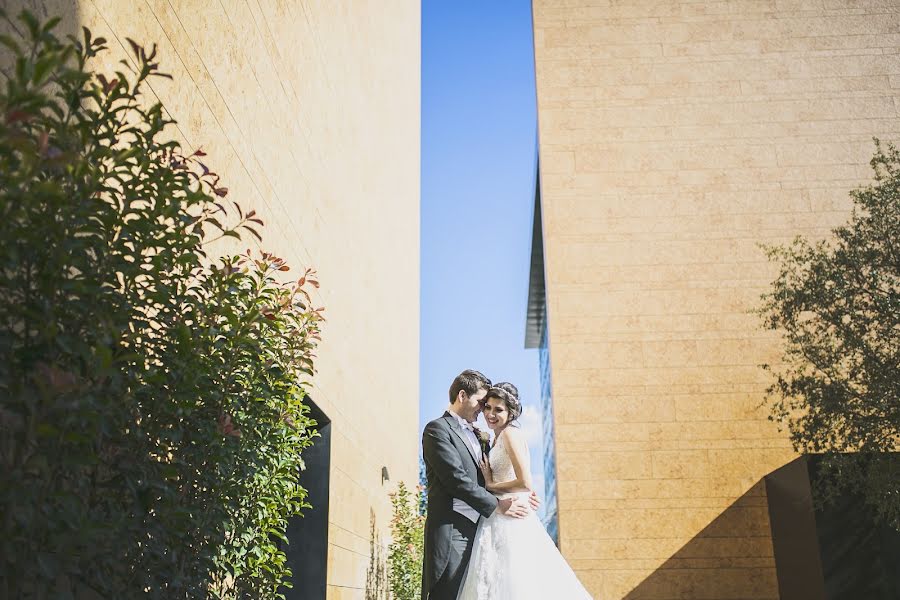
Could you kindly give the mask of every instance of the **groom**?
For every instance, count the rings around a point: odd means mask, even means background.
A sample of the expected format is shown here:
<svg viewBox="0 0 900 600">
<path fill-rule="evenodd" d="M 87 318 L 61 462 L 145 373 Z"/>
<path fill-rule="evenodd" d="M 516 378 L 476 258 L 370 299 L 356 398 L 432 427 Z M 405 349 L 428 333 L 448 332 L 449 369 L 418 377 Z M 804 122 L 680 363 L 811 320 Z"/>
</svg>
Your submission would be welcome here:
<svg viewBox="0 0 900 600">
<path fill-rule="evenodd" d="M 471 553 L 479 517 L 487 518 L 496 511 L 519 519 L 529 514 L 529 504 L 511 499 L 499 499 L 486 490 L 484 478 L 480 468 L 482 448 L 472 424 L 481 412 L 483 399 L 491 385 L 491 381 L 478 371 L 466 370 L 455 378 L 449 390 L 450 405 L 443 416 L 428 423 L 423 434 L 423 453 L 426 469 L 428 495 L 422 585 L 422 600 L 456 600 Z M 532 494 L 530 507 L 536 510 L 539 504 L 536 495 Z"/>
</svg>

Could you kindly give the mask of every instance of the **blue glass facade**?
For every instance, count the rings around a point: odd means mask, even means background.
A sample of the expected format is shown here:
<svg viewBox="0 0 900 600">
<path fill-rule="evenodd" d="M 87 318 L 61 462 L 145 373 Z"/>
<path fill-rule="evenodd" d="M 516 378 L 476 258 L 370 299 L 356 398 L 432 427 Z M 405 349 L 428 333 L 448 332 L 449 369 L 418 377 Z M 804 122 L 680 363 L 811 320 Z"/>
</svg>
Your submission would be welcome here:
<svg viewBox="0 0 900 600">
<path fill-rule="evenodd" d="M 543 504 L 544 518 L 544 526 L 555 543 L 559 545 L 556 453 L 552 404 L 550 356 L 549 352 L 543 246 L 541 202 L 539 171 L 536 166 L 532 245 L 526 325 L 525 347 L 539 349 L 539 359 L 544 458 L 543 468 L 545 481 Z"/>
<path fill-rule="evenodd" d="M 544 524 L 548 533 L 558 546 L 559 541 L 558 522 L 557 477 L 555 449 L 554 422 L 552 407 L 550 358 L 547 337 L 547 327 L 545 319 L 539 350 L 542 413 L 545 481 L 544 502 L 545 511 Z"/>
</svg>

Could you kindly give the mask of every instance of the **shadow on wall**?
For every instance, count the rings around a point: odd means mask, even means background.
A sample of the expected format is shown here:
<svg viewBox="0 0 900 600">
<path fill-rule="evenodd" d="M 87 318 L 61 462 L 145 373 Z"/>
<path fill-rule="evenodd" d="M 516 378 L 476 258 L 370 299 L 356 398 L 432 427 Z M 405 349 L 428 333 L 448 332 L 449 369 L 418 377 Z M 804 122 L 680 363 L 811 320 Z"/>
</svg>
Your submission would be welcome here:
<svg viewBox="0 0 900 600">
<path fill-rule="evenodd" d="M 628 600 L 708 599 L 753 599 L 778 600 L 778 592 L 766 504 L 765 484 L 761 481 L 756 484 L 648 577 L 624 597 Z"/>
<path fill-rule="evenodd" d="M 388 596 L 387 591 L 387 569 L 382 541 L 377 531 L 376 522 L 374 511 L 370 510 L 370 562 L 367 570 L 365 596 L 365 600 L 386 600 Z"/>
<path fill-rule="evenodd" d="M 809 482 L 814 480 L 817 456 L 799 458 L 764 477 L 626 596 L 626 600 L 861 600 L 894 600 L 900 597 L 900 533 L 875 522 L 873 515 L 857 497 L 849 493 L 828 506 L 816 506 L 815 493 Z"/>
</svg>

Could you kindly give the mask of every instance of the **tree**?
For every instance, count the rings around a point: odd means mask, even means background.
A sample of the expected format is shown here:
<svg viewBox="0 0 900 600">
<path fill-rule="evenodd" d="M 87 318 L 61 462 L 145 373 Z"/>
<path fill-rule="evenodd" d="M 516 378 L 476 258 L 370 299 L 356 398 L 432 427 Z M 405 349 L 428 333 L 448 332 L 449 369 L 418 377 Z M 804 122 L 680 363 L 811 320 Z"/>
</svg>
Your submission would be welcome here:
<svg viewBox="0 0 900 600">
<path fill-rule="evenodd" d="M 393 510 L 391 525 L 392 542 L 389 546 L 389 578 L 392 600 L 414 600 L 419 598 L 421 594 L 423 559 L 424 555 L 424 527 L 425 517 L 418 512 L 421 492 L 417 487 L 415 492 L 410 491 L 402 481 L 395 493 L 390 494 Z"/>
<path fill-rule="evenodd" d="M 786 424 L 797 452 L 823 454 L 821 475 L 816 483 L 827 500 L 842 490 L 855 489 L 885 522 L 900 530 L 900 464 L 895 453 L 900 443 L 900 154 L 894 146 L 876 141 L 876 151 L 871 163 L 875 173 L 873 184 L 850 192 L 854 207 L 848 223 L 833 230 L 831 238 L 813 242 L 798 236 L 790 245 L 767 248 L 768 257 L 780 267 L 760 310 L 766 328 L 783 333 L 783 359 L 780 365 L 763 365 L 774 376 L 768 394 L 773 419 Z"/>
<path fill-rule="evenodd" d="M 428 498 L 427 485 L 427 477 L 426 468 L 423 455 L 419 455 L 419 481 L 417 489 L 419 493 L 418 512 L 420 515 L 425 516 L 427 512 L 427 502 Z"/>
<path fill-rule="evenodd" d="M 306 491 L 298 484 L 302 452 L 316 432 L 303 404 L 305 380 L 312 375 L 322 309 L 313 309 L 307 289 L 318 285 L 311 271 L 289 284 L 280 280 L 289 266 L 267 252 L 210 259 L 216 240 L 257 234 L 262 221 L 230 199 L 218 176 L 202 163 L 203 151 L 185 152 L 165 135 L 170 122 L 159 103 L 150 103 L 141 95 L 149 78 L 160 76 L 154 54 L 132 41 L 128 68 L 109 76 L 88 71 L 87 62 L 106 47 L 85 28 L 83 40 L 60 41 L 52 33 L 58 18 L 44 24 L 23 12 L 14 37 L 0 38 L 15 59 L 0 96 L 0 596 L 6 598 L 72 598 L 92 592 L 104 598 L 275 598 L 290 575 L 276 540 L 284 537 L 288 518 L 305 507 Z"/>
</svg>

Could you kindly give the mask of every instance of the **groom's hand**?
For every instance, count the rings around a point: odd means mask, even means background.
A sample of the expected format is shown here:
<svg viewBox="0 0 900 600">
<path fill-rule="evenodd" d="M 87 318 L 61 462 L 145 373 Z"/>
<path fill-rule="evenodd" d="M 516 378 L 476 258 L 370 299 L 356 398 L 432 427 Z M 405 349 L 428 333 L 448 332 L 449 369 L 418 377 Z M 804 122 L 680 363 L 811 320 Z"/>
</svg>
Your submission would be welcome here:
<svg viewBox="0 0 900 600">
<path fill-rule="evenodd" d="M 521 503 L 517 502 L 512 498 L 499 499 L 498 507 L 497 509 L 500 513 L 513 518 L 525 518 L 530 512 L 527 506 Z"/>
<path fill-rule="evenodd" d="M 540 506 L 541 502 L 536 493 L 536 492 L 532 491 L 531 495 L 529 497 L 529 503 L 533 511 L 537 512 Z"/>
</svg>

